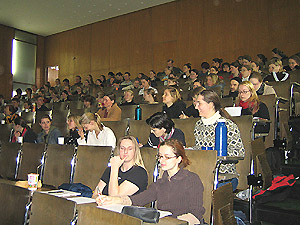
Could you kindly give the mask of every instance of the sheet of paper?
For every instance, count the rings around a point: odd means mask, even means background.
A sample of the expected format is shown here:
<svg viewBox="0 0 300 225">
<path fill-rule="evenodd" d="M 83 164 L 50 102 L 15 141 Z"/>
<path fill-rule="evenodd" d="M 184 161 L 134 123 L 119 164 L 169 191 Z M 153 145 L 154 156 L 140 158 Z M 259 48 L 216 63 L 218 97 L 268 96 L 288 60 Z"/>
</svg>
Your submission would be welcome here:
<svg viewBox="0 0 300 225">
<path fill-rule="evenodd" d="M 103 206 L 98 206 L 96 207 L 100 208 L 116 212 L 121 213 L 122 209 L 125 206 L 123 205 L 105 205 Z M 161 218 L 172 215 L 172 213 L 167 211 L 158 210 L 160 213 L 160 218 Z"/>
<path fill-rule="evenodd" d="M 57 197 L 63 197 L 67 198 L 65 197 L 80 196 L 81 194 L 81 193 L 69 191 L 61 189 L 59 190 L 54 190 L 42 192 L 43 193 L 45 193 L 56 196 Z"/>
<path fill-rule="evenodd" d="M 86 197 L 74 197 L 70 198 L 67 198 L 67 200 L 70 200 L 76 202 L 76 204 L 83 204 L 92 203 L 96 202 L 95 199 L 90 198 Z"/>
</svg>

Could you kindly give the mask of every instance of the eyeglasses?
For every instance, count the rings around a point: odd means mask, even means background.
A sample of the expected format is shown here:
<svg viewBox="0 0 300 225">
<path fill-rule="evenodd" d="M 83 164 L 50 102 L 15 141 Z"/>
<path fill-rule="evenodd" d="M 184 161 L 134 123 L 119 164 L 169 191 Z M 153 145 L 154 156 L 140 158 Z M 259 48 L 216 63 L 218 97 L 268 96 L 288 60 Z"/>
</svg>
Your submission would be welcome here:
<svg viewBox="0 0 300 225">
<path fill-rule="evenodd" d="M 239 91 L 239 94 L 246 94 L 251 91 Z"/>
<path fill-rule="evenodd" d="M 160 160 L 163 159 L 168 160 L 173 158 L 177 158 L 177 156 L 169 156 L 157 155 L 156 158 Z"/>
</svg>

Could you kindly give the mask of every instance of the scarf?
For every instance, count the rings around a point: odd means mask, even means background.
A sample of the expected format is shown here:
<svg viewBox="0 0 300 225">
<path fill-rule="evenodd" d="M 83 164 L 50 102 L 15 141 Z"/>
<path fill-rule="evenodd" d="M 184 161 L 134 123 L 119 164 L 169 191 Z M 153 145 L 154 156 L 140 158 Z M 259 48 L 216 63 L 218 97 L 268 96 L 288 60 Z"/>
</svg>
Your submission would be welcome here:
<svg viewBox="0 0 300 225">
<path fill-rule="evenodd" d="M 21 132 L 20 137 L 24 137 L 25 134 L 27 130 L 28 129 L 24 128 L 22 134 Z M 11 142 L 15 143 L 17 139 L 15 135 L 14 135 Z"/>
<path fill-rule="evenodd" d="M 169 139 L 173 136 L 175 129 L 174 127 L 173 127 L 170 132 L 171 133 L 168 133 L 159 137 L 159 141 L 160 143 L 164 142 L 164 141 Z M 160 145 L 161 144 L 159 144 L 158 149 Z"/>
<path fill-rule="evenodd" d="M 218 110 L 214 115 L 208 118 L 201 117 L 201 119 L 204 125 L 211 125 L 215 123 L 221 116 Z"/>
</svg>

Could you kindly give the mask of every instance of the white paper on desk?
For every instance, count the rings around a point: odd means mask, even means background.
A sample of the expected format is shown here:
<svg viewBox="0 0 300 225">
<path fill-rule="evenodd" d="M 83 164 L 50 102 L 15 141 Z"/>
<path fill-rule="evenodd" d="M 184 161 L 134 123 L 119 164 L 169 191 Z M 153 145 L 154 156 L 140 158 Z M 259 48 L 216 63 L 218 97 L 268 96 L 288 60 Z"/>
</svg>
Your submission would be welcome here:
<svg viewBox="0 0 300 225">
<path fill-rule="evenodd" d="M 116 212 L 121 213 L 122 209 L 123 209 L 124 205 L 106 205 L 102 206 L 97 206 L 98 208 L 105 209 L 107 210 Z M 158 210 L 160 213 L 160 218 L 161 218 L 172 215 L 172 213 L 167 211 Z"/>
<path fill-rule="evenodd" d="M 91 198 L 85 197 L 74 197 L 70 198 L 67 198 L 67 200 L 70 200 L 76 202 L 76 204 L 83 204 L 92 203 L 96 202 L 96 200 Z"/>
<path fill-rule="evenodd" d="M 48 195 L 53 195 L 57 197 L 63 197 L 67 198 L 65 197 L 80 196 L 81 194 L 81 193 L 69 191 L 61 189 L 59 190 L 54 190 L 42 192 L 43 193 L 50 194 Z"/>
</svg>

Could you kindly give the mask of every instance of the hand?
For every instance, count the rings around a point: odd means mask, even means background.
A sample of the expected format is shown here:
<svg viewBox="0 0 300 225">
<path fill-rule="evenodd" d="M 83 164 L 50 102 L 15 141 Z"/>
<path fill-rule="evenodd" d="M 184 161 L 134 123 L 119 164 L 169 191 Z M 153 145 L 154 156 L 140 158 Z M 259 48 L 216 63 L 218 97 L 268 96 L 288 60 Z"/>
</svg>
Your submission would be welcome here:
<svg viewBox="0 0 300 225">
<path fill-rule="evenodd" d="M 181 119 L 185 119 L 189 118 L 189 117 L 183 114 L 182 114 L 178 117 Z"/>
<path fill-rule="evenodd" d="M 86 138 L 84 136 L 84 132 L 82 128 L 78 128 L 78 133 L 82 140 L 83 139 Z"/>
<path fill-rule="evenodd" d="M 18 131 L 14 131 L 14 135 L 16 138 L 20 137 L 20 132 Z"/>
<path fill-rule="evenodd" d="M 120 157 L 121 156 L 115 156 L 110 159 L 111 166 L 112 170 L 113 168 L 118 169 L 121 167 L 124 162 L 126 158 L 125 156 L 122 160 Z"/>
<path fill-rule="evenodd" d="M 143 147 L 143 144 L 139 143 L 138 144 L 140 148 Z"/>
<path fill-rule="evenodd" d="M 122 203 L 122 199 L 120 197 L 116 197 L 103 195 L 99 195 L 96 199 L 96 202 L 98 206 L 107 205 L 116 204 L 120 204 Z"/>
</svg>

